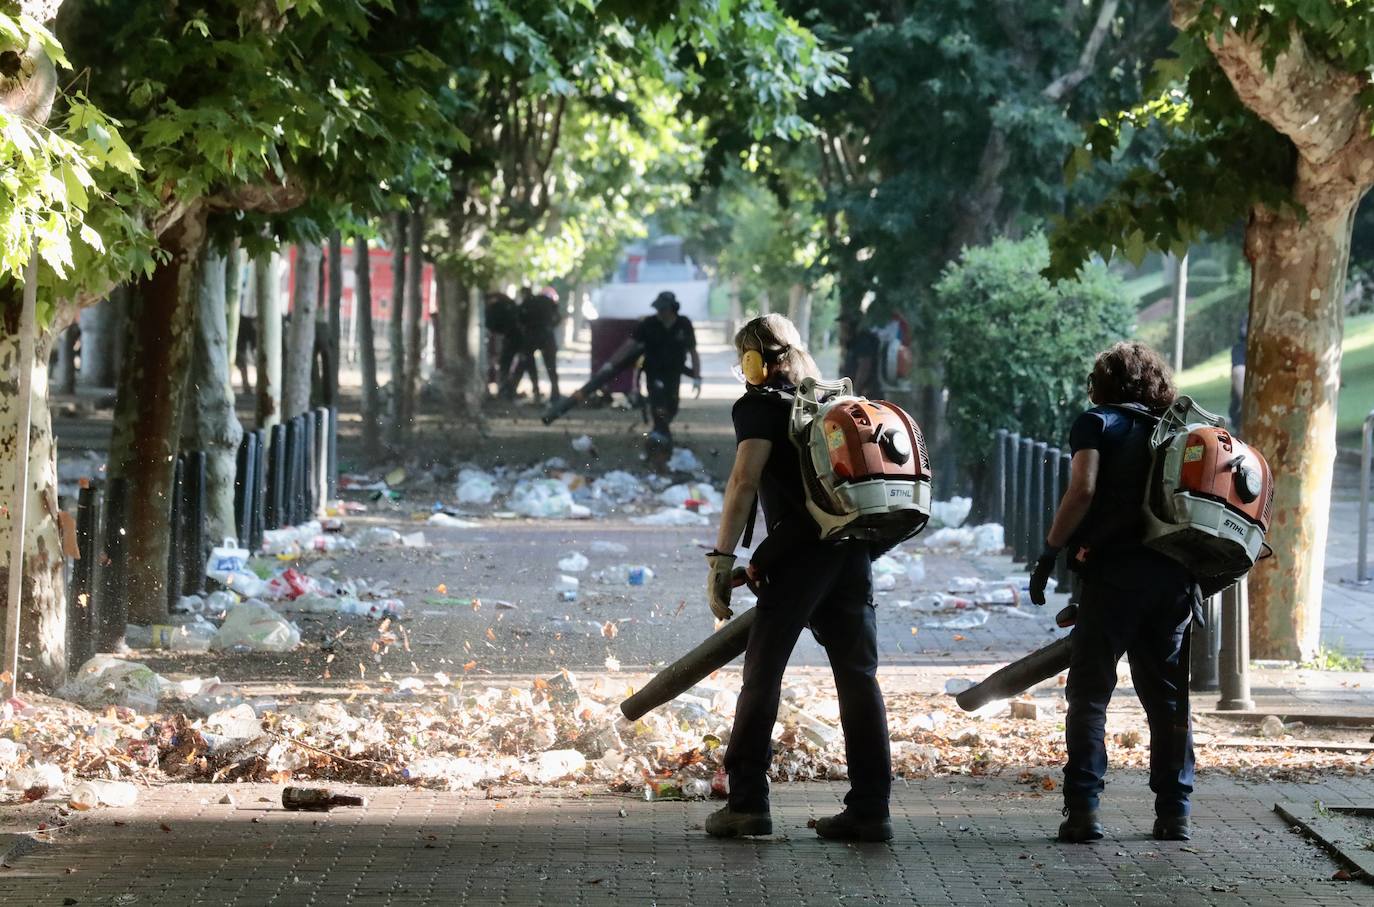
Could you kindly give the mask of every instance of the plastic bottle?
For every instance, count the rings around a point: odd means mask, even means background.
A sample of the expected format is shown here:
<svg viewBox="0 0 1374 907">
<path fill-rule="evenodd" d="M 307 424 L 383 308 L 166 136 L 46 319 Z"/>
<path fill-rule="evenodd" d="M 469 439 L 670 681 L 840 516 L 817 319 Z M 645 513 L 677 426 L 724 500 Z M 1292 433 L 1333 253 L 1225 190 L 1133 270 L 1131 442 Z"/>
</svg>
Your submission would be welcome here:
<svg viewBox="0 0 1374 907">
<path fill-rule="evenodd" d="M 169 648 L 173 651 L 186 652 L 203 652 L 208 651 L 211 641 L 217 633 L 216 627 L 208 622 L 203 620 L 185 624 L 175 628 L 175 632 L 171 636 Z"/>
<path fill-rule="evenodd" d="M 326 788 L 285 787 L 282 792 L 281 803 L 286 810 L 326 811 L 343 806 L 367 806 L 366 798 L 337 794 Z"/>
<path fill-rule="evenodd" d="M 627 575 L 627 581 L 630 586 L 644 586 L 654 578 L 654 573 L 652 569 L 643 565 L 638 565 L 629 567 Z"/>
<path fill-rule="evenodd" d="M 100 780 L 90 780 L 82 782 L 75 787 L 70 795 L 69 804 L 73 809 L 86 810 L 99 805 L 114 807 L 128 807 L 135 804 L 138 794 L 137 788 L 132 783 Z"/>
<path fill-rule="evenodd" d="M 559 599 L 565 601 L 575 601 L 578 594 L 580 583 L 576 577 L 570 576 L 564 574 L 559 576 L 554 586 L 554 590 Z"/>
</svg>

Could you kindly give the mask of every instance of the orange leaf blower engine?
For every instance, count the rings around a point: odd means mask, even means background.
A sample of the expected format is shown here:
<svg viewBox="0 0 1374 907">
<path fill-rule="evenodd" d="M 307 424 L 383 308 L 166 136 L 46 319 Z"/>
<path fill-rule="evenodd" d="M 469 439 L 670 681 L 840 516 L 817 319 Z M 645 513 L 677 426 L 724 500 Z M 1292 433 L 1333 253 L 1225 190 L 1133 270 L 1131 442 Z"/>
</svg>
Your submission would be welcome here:
<svg viewBox="0 0 1374 907">
<path fill-rule="evenodd" d="M 931 508 L 931 468 L 922 430 L 904 410 L 894 404 L 855 396 L 849 379 L 828 383 L 807 379 L 798 387 L 792 406 L 791 435 L 799 450 L 808 509 L 819 526 L 822 538 L 859 538 L 892 547 L 919 533 L 929 520 Z"/>
<path fill-rule="evenodd" d="M 1219 591 L 1245 575 L 1264 554 L 1274 491 L 1272 472 L 1264 456 L 1222 427 L 1220 418 L 1197 406 L 1189 397 L 1182 396 L 1167 410 L 1150 437 L 1154 458 L 1146 503 L 1146 544 L 1188 566 L 1206 592 Z"/>
</svg>

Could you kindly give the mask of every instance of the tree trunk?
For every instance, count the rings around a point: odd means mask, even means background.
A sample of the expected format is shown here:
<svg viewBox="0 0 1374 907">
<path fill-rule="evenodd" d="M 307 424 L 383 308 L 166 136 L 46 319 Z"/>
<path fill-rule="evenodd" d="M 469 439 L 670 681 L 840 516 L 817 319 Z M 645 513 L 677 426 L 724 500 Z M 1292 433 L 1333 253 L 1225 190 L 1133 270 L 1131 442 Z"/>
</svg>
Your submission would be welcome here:
<svg viewBox="0 0 1374 907">
<path fill-rule="evenodd" d="M 281 402 L 283 331 L 280 299 L 275 280 L 274 256 L 268 253 L 254 261 L 254 291 L 257 307 L 257 321 L 258 341 L 256 351 L 256 396 L 255 419 L 257 428 L 269 428 L 281 422 Z"/>
<path fill-rule="evenodd" d="M 484 372 L 482 362 L 481 293 L 475 288 L 465 287 L 453 271 L 436 266 L 436 288 L 441 312 L 440 325 L 444 335 L 443 343 L 447 353 L 444 370 L 441 374 L 447 414 L 467 422 L 480 418 L 480 410 L 485 391 Z"/>
<path fill-rule="evenodd" d="M 1260 208 L 1254 212 L 1246 232 L 1246 252 L 1253 266 L 1244 404 L 1246 439 L 1267 457 L 1274 473 L 1275 491 L 1268 541 L 1275 555 L 1260 562 L 1249 576 L 1251 651 L 1256 658 L 1310 659 L 1318 649 L 1329 509 L 1335 454 L 1344 289 L 1357 196 L 1335 206 L 1309 201 L 1306 223 L 1288 208 L 1279 213 Z"/>
<path fill-rule="evenodd" d="M 234 369 L 242 301 L 243 253 L 237 240 L 233 240 L 225 259 L 225 273 L 224 277 L 225 299 L 226 350 L 224 378 L 228 395 L 231 402 L 235 400 L 234 383 Z"/>
<path fill-rule="evenodd" d="M 170 497 L 185 390 L 190 369 L 199 259 L 205 243 L 205 214 L 195 211 L 160 238 L 160 246 L 169 259 L 136 286 L 132 299 L 124 361 L 121 370 L 109 461 L 111 475 L 128 480 L 129 510 L 126 524 L 127 566 L 127 592 L 130 620 L 137 623 L 161 622 L 166 619 L 168 604 L 166 580 L 168 562 Z"/>
<path fill-rule="evenodd" d="M 402 389 L 405 383 L 404 322 L 404 282 L 407 245 L 407 217 L 405 213 L 397 213 L 394 219 L 394 236 L 392 277 L 393 281 L 388 338 L 389 369 L 390 373 L 389 387 L 390 419 L 388 441 L 394 448 L 401 444 L 402 412 Z"/>
<path fill-rule="evenodd" d="M 35 343 L 32 380 L 28 472 L 28 499 L 23 563 L 24 579 L 21 603 L 20 646 L 21 684 L 27 686 L 31 679 L 50 689 L 64 681 L 66 672 L 66 600 L 57 505 L 56 451 L 50 414 L 48 365 L 54 334 L 40 329 Z M 13 451 L 18 443 L 19 396 L 20 340 L 17 328 L 19 305 L 4 306 L 4 330 L 0 334 L 0 450 Z M 5 499 L 11 499 L 16 480 L 15 457 L 0 457 L 0 488 Z M 0 551 L 9 552 L 12 522 L 7 516 L 0 520 Z M 8 584 L 8 555 L 0 559 L 0 589 Z M 6 603 L 0 601 L 0 626 L 4 623 Z"/>
<path fill-rule="evenodd" d="M 212 251 L 206 254 L 201 264 L 195 302 L 196 311 L 190 383 L 182 424 L 182 450 L 201 450 L 207 455 L 207 538 L 216 541 L 237 535 L 234 514 L 234 491 L 238 448 L 244 434 L 236 414 L 231 384 L 224 380 L 230 369 L 230 354 L 226 316 L 229 274 L 226 257 Z M 227 258 L 237 256 L 237 249 L 231 249 Z"/>
<path fill-rule="evenodd" d="M 354 307 L 358 326 L 361 379 L 363 435 L 365 455 L 370 463 L 380 457 L 381 441 L 381 417 L 376 358 L 369 247 L 366 237 L 360 234 L 355 237 L 354 252 L 355 280 Z"/>
<path fill-rule="evenodd" d="M 297 247 L 297 255 L 287 356 L 283 379 L 282 402 L 283 417 L 289 420 L 310 410 L 311 381 L 320 286 L 321 247 L 314 243 L 303 243 Z"/>
<path fill-rule="evenodd" d="M 405 362 L 401 429 L 403 437 L 411 432 L 418 412 L 417 401 L 422 358 L 421 327 L 423 304 L 422 291 L 424 221 L 422 213 L 417 205 L 412 211 L 408 227 L 409 248 L 405 273 Z"/>
</svg>

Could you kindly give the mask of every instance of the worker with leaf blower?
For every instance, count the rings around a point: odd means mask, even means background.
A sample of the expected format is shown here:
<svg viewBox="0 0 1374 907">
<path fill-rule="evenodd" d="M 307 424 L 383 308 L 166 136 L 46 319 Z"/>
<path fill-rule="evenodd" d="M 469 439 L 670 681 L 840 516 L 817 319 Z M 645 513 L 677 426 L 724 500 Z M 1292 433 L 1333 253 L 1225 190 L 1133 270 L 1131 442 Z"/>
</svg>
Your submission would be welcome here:
<svg viewBox="0 0 1374 907">
<path fill-rule="evenodd" d="M 802 479 L 801 451 L 792 438 L 791 415 L 800 384 L 820 376 L 794 325 L 782 315 L 770 314 L 748 321 L 734 337 L 740 363 L 736 373 L 748 386 L 732 410 L 738 449 L 726 491 L 715 551 L 709 553 L 708 595 L 711 610 L 719 620 L 728 620 L 736 546 L 744 535 L 747 547 L 755 508 L 761 502 L 768 535 L 753 554 L 748 569 L 758 588 L 758 603 L 745 654 L 743 685 L 724 762 L 729 778 L 728 805 L 707 818 L 706 833 L 720 838 L 772 834 L 767 774 L 772 760 L 771 734 L 778 712 L 783 673 L 800 633 L 809 626 L 827 652 L 834 673 L 851 784 L 843 812 L 815 823 L 820 837 L 847 840 L 888 840 L 892 834 L 889 807 L 891 768 L 885 703 L 876 678 L 877 648 L 871 567 L 872 544 L 861 538 L 823 539 L 821 527 L 810 513 Z"/>
<path fill-rule="evenodd" d="M 1151 734 L 1150 787 L 1155 795 L 1154 837 L 1165 841 L 1190 839 L 1190 798 L 1195 777 L 1188 695 L 1187 637 L 1190 623 L 1200 615 L 1200 595 L 1195 575 L 1185 565 L 1146 544 L 1147 520 L 1143 504 L 1152 469 L 1151 435 L 1177 396 L 1170 372 L 1157 353 L 1139 342 L 1119 342 L 1097 356 L 1087 382 L 1092 408 L 1080 415 L 1070 428 L 1071 478 L 1031 577 L 1030 596 L 1035 604 L 1044 605 L 1046 586 L 1062 550 L 1083 580 L 1076 623 L 1072 631 L 1067 697 L 1064 821 L 1059 828 L 1060 841 L 1082 844 L 1104 836 L 1098 810 L 1107 764 L 1104 736 L 1107 708 L 1117 681 L 1117 665 L 1124 654 L 1129 658 L 1133 684 L 1146 713 Z"/>
</svg>

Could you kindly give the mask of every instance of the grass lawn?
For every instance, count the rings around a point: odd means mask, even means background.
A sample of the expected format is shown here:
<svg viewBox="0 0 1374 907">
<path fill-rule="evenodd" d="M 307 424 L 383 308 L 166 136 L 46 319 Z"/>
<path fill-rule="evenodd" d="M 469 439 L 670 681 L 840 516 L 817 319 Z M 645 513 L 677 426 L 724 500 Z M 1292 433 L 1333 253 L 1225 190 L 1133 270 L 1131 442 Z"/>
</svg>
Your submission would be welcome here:
<svg viewBox="0 0 1374 907">
<path fill-rule="evenodd" d="M 1358 446 L 1362 422 L 1374 407 L 1374 313 L 1348 319 L 1345 326 L 1342 357 L 1342 383 L 1338 408 L 1338 437 L 1342 446 Z M 1229 349 L 1181 373 L 1177 379 L 1181 392 L 1191 395 L 1201 405 L 1212 412 L 1224 415 L 1229 408 L 1230 366 Z"/>
</svg>

